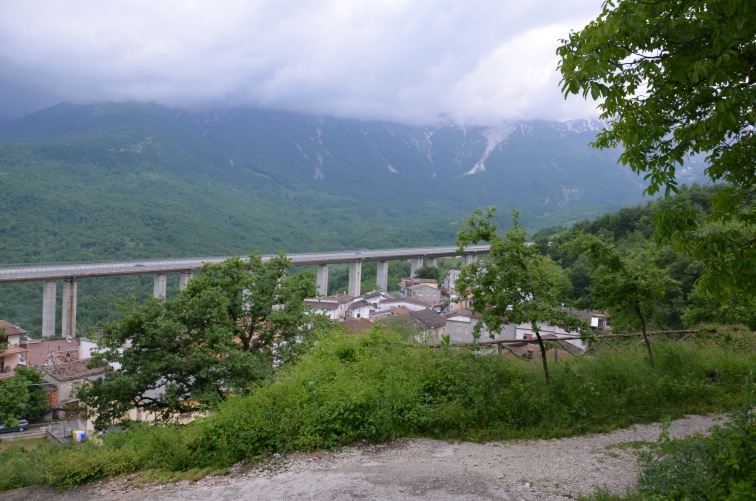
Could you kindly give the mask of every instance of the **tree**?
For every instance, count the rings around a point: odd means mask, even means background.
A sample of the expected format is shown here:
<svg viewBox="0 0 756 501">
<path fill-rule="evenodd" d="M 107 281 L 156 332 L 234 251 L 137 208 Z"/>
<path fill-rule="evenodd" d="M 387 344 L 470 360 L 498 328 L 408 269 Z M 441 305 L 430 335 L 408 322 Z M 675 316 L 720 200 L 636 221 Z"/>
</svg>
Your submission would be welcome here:
<svg viewBox="0 0 756 501">
<path fill-rule="evenodd" d="M 677 190 L 677 173 L 690 156 L 705 156 L 708 165 L 706 173 L 712 181 L 725 185 L 712 199 L 712 213 L 704 216 L 689 208 L 672 208 L 661 211 L 657 217 L 655 235 L 661 241 L 674 243 L 676 249 L 703 261 L 707 266 L 697 285 L 721 300 L 744 292 L 751 298 L 756 297 L 756 154 L 754 131 L 756 121 L 756 3 L 744 0 L 658 0 L 643 2 L 627 0 L 605 0 L 601 14 L 579 32 L 571 32 L 557 51 L 564 95 L 579 94 L 600 100 L 601 118 L 609 122 L 593 145 L 599 148 L 624 147 L 619 160 L 648 181 L 647 194 L 654 194 L 663 188 L 666 194 Z"/>
<path fill-rule="evenodd" d="M 42 388 L 43 378 L 41 372 L 31 368 L 19 367 L 12 378 L 0 381 L 0 423 L 9 426 L 16 426 L 18 418 L 27 418 L 39 415 L 47 406 L 47 398 Z"/>
<path fill-rule="evenodd" d="M 609 241 L 603 240 L 593 235 L 581 234 L 571 243 L 573 249 L 582 251 L 590 262 L 592 282 L 590 289 L 593 304 L 600 308 L 608 309 L 611 313 L 616 312 L 620 314 L 628 312 L 636 318 L 641 329 L 650 364 L 653 368 L 654 363 L 651 345 L 647 332 L 647 322 L 653 315 L 657 304 L 679 288 L 679 282 L 668 276 L 666 272 L 655 264 L 654 257 L 648 249 L 636 247 L 623 254 Z"/>
<path fill-rule="evenodd" d="M 485 214 L 479 209 L 474 212 L 459 231 L 456 242 L 462 255 L 466 246 L 488 241 L 491 251 L 485 258 L 463 267 L 456 285 L 461 297 L 470 296 L 473 312 L 481 314 L 481 321 L 474 326 L 474 336 L 478 338 L 484 324 L 493 337 L 507 323 L 529 323 L 537 338 L 541 352 L 545 379 L 550 380 L 545 348 L 538 324 L 544 322 L 553 322 L 565 325 L 568 331 L 579 331 L 581 324 L 579 320 L 558 305 L 556 288 L 545 257 L 538 255 L 537 247 L 527 244 L 525 228 L 518 223 L 519 211 L 513 211 L 513 226 L 504 237 L 497 234 L 497 227 L 493 217 L 496 207 L 490 207 Z"/>
<path fill-rule="evenodd" d="M 415 273 L 415 277 L 425 279 L 433 279 L 439 282 L 441 278 L 441 270 L 436 266 L 422 266 L 417 268 Z"/>
<path fill-rule="evenodd" d="M 219 264 L 205 264 L 200 274 L 189 281 L 186 288 L 171 300 L 156 299 L 129 314 L 120 322 L 106 326 L 92 364 L 110 364 L 118 367 L 101 379 L 81 389 L 78 396 L 98 413 L 97 426 L 102 429 L 111 421 L 120 419 L 132 407 L 155 413 L 166 419 L 178 412 L 186 412 L 215 406 L 230 392 L 245 392 L 271 374 L 275 360 L 281 362 L 281 348 L 294 346 L 298 337 L 307 334 L 316 316 L 308 314 L 302 299 L 315 295 L 315 280 L 311 273 L 289 274 L 290 261 L 282 255 L 264 262 L 260 256 L 252 255 L 247 259 L 232 258 Z"/>
</svg>

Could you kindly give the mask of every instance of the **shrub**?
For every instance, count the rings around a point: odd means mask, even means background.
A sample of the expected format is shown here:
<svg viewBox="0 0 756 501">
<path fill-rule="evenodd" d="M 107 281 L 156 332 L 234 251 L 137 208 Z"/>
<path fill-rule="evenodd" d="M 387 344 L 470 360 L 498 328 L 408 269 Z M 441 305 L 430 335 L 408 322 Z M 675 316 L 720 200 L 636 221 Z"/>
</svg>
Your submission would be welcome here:
<svg viewBox="0 0 756 501">
<path fill-rule="evenodd" d="M 638 489 L 644 499 L 657 500 L 677 499 L 714 500 L 756 500 L 756 416 L 752 407 L 748 406 L 732 414 L 731 419 L 723 426 L 715 426 L 708 437 L 696 440 L 664 443 L 665 452 L 658 458 L 647 452 L 641 456 L 643 467 L 638 484 Z"/>
</svg>

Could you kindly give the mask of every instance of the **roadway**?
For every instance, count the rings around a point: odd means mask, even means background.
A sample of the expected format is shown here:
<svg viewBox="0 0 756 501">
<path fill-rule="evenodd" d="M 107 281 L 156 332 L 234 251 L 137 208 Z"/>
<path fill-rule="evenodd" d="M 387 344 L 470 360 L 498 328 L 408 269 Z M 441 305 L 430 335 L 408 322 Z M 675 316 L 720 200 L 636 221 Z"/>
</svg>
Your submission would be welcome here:
<svg viewBox="0 0 756 501">
<path fill-rule="evenodd" d="M 220 263 L 230 257 L 217 257 L 109 262 L 70 263 L 42 265 L 0 265 L 0 283 L 59 280 L 74 277 L 78 278 L 151 274 L 199 270 L 204 263 Z M 296 266 L 306 266 L 356 262 L 392 261 L 416 258 L 432 258 L 458 256 L 457 247 L 446 247 L 423 247 L 419 248 L 347 251 L 315 253 L 287 254 Z M 474 254 L 487 253 L 491 247 L 487 245 L 469 246 L 465 249 L 466 253 Z M 265 255 L 262 260 L 267 260 L 276 255 Z"/>
</svg>

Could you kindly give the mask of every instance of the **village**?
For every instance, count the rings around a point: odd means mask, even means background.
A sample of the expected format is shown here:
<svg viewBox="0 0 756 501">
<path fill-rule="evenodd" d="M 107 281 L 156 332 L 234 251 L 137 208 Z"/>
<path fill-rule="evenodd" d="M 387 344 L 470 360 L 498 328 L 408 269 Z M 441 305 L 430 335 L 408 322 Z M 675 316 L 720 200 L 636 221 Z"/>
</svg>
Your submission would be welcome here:
<svg viewBox="0 0 756 501">
<path fill-rule="evenodd" d="M 355 297 L 345 293 L 324 297 L 307 298 L 304 302 L 314 314 L 319 314 L 344 327 L 348 335 L 360 335 L 379 323 L 386 323 L 394 330 L 403 334 L 406 341 L 437 347 L 460 347 L 474 345 L 479 349 L 497 353 L 506 358 L 538 359 L 541 355 L 531 324 L 505 324 L 500 332 L 490 333 L 483 324 L 479 336 L 475 337 L 474 328 L 481 320 L 480 315 L 473 312 L 469 298 L 460 297 L 454 285 L 461 271 L 452 269 L 448 272 L 441 282 L 429 278 L 405 277 L 398 283 L 398 293 L 390 294 L 383 291 L 372 291 Z M 12 378 L 18 368 L 32 367 L 40 371 L 43 381 L 40 385 L 46 397 L 46 409 L 31 427 L 42 425 L 50 439 L 62 441 L 76 440 L 76 433 L 91 434 L 94 428 L 77 396 L 77 390 L 94 379 L 106 377 L 106 367 L 88 367 L 91 355 L 97 346 L 97 339 L 71 337 L 48 340 L 31 339 L 22 327 L 0 319 L 0 331 L 4 329 L 7 348 L 0 356 L 0 381 Z M 537 326 L 545 343 L 547 357 L 554 360 L 580 355 L 587 349 L 586 343 L 576 333 L 567 331 L 564 325 L 543 323 Z M 601 312 L 570 309 L 570 313 L 578 317 L 595 332 L 608 329 L 608 316 Z M 151 414 L 135 408 L 125 418 L 138 421 L 155 419 Z"/>
</svg>

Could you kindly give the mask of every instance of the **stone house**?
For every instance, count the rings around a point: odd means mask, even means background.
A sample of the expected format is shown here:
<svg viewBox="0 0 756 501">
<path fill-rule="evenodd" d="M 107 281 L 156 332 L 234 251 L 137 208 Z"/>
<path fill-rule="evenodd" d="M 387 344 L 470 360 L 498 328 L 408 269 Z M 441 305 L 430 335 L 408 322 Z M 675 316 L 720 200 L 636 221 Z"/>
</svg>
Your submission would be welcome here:
<svg viewBox="0 0 756 501">
<path fill-rule="evenodd" d="M 55 390 L 48 394 L 48 403 L 49 407 L 79 407 L 79 402 L 76 393 L 81 386 L 89 381 L 104 377 L 105 367 L 87 368 L 87 361 L 79 360 L 74 361 L 52 364 L 39 367 L 45 381 L 55 386 Z"/>
<path fill-rule="evenodd" d="M 407 295 L 406 297 L 420 300 L 430 305 L 437 303 L 441 300 L 441 292 L 437 287 L 433 287 L 423 283 L 410 286 L 407 290 Z"/>
</svg>

